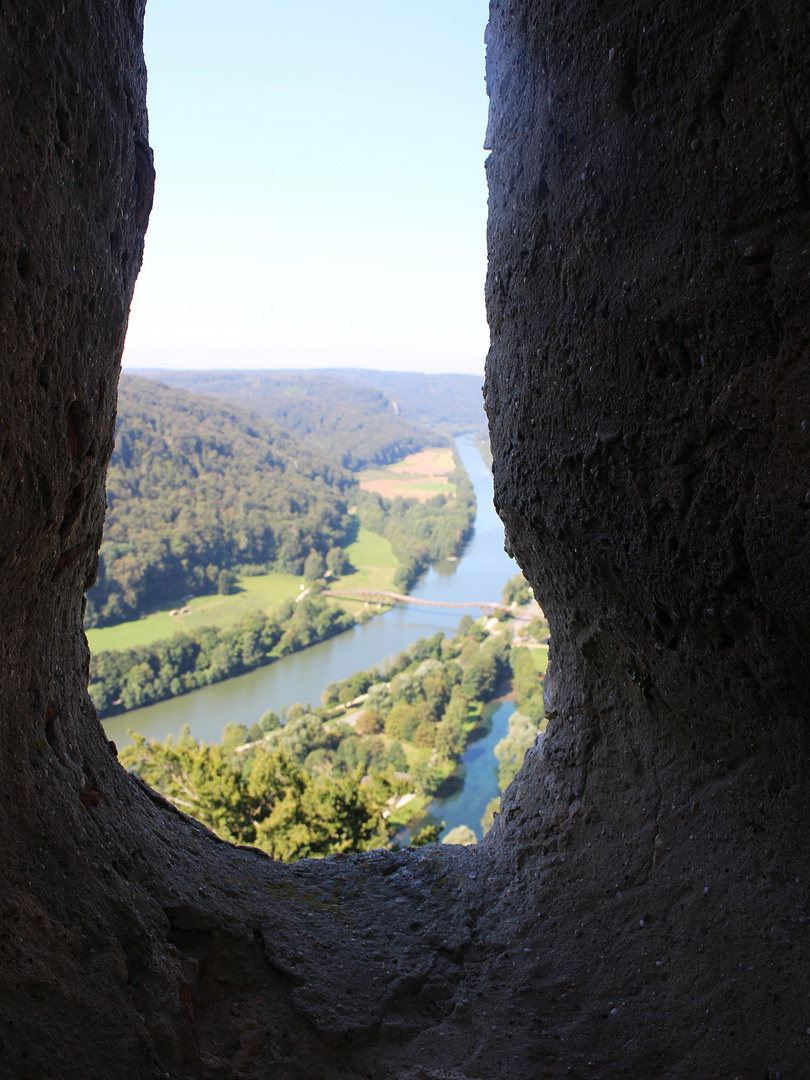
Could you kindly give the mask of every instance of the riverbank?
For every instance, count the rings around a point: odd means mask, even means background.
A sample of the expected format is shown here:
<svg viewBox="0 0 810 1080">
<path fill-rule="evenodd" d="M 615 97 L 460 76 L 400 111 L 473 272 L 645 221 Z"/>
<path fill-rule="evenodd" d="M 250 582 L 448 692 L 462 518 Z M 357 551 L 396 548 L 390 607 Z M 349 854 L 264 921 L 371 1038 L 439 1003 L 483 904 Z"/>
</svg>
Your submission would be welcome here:
<svg viewBox="0 0 810 1080">
<path fill-rule="evenodd" d="M 452 635 L 465 611 L 475 618 L 481 613 L 476 609 L 418 609 L 411 607 L 396 607 L 322 643 L 283 657 L 270 665 L 188 693 L 105 721 L 106 734 L 121 747 L 129 743 L 129 728 L 161 742 L 170 733 L 176 737 L 186 725 L 195 739 L 218 741 L 224 722 L 243 723 L 249 728 L 268 709 L 279 711 L 285 703 L 316 701 L 328 684 L 394 656 L 421 636 L 428 636 L 439 630 Z M 412 597 L 463 602 L 481 596 L 498 600 L 505 581 L 517 571 L 515 563 L 503 552 L 503 528 L 492 506 L 492 478 L 471 438 L 459 438 L 455 446 L 472 485 L 476 501 L 476 516 L 471 537 L 457 561 L 440 561 L 423 574 L 410 591 Z M 355 610 L 364 609 L 364 602 L 355 602 Z"/>
<path fill-rule="evenodd" d="M 355 617 L 332 605 L 311 587 L 301 592 L 295 602 L 287 601 L 272 617 L 256 611 L 225 631 L 208 628 L 177 634 L 168 640 L 132 649 L 99 653 L 93 658 L 89 691 L 100 716 L 105 717 L 130 711 L 141 706 L 177 697 L 272 663 L 345 631 L 355 625 Z"/>
<path fill-rule="evenodd" d="M 271 571 L 263 574 L 238 573 L 234 594 L 227 595 L 214 593 L 188 598 L 180 603 L 162 605 L 160 609 L 141 618 L 106 627 L 88 629 L 86 634 L 92 654 L 133 648 L 167 640 L 179 632 L 198 632 L 204 629 L 228 630 L 241 620 L 258 611 L 271 616 L 287 601 L 293 601 L 309 583 L 303 576 Z M 388 540 L 361 527 L 358 522 L 356 539 L 343 550 L 351 570 L 345 574 L 328 579 L 333 587 L 374 589 L 391 589 L 399 563 Z M 363 604 L 345 605 L 346 610 L 359 610 Z"/>
<path fill-rule="evenodd" d="M 257 815 L 268 814 L 267 828 L 236 839 L 262 846 L 266 840 L 274 857 L 288 850 L 271 797 L 256 777 L 278 773 L 311 777 L 328 804 L 326 778 L 345 791 L 341 799 L 364 801 L 357 784 L 385 788 L 385 805 L 375 804 L 381 815 L 373 829 L 375 845 L 381 843 L 380 827 L 393 843 L 397 830 L 408 829 L 411 837 L 433 837 L 464 824 L 467 836 L 481 836 L 483 814 L 504 774 L 495 774 L 494 761 L 504 759 L 499 748 L 509 741 L 516 695 L 522 708 L 539 696 L 539 718 L 525 730 L 530 742 L 540 727 L 542 715 L 542 681 L 527 650 L 512 647 L 514 623 L 465 618 L 452 639 L 440 632 L 414 642 L 386 665 L 358 672 L 325 688 L 320 706 L 297 704 L 278 715 L 269 710 L 258 725 L 226 724 L 221 743 L 207 745 L 185 733 L 179 740 L 160 743 L 137 736 L 120 758 L 168 797 L 177 796 L 181 805 L 229 840 L 240 820 L 238 807 L 257 797 Z M 289 858 L 331 851 L 299 845 L 289 849 Z M 220 803 L 225 792 L 232 791 L 233 813 Z M 306 826 L 325 843 L 320 826 L 314 819 Z M 282 782 L 287 803 L 294 788 Z M 227 819 L 230 823 L 223 833 L 216 823 Z M 520 763 L 514 754 L 512 774 Z M 218 791 L 215 806 L 208 796 Z"/>
</svg>

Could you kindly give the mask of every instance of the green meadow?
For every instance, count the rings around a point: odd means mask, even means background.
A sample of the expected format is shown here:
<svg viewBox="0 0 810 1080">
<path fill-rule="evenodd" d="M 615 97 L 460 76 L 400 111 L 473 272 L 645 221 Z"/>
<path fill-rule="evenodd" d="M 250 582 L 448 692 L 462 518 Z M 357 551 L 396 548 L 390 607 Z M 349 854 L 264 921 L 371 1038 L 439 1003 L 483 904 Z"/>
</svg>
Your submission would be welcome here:
<svg viewBox="0 0 810 1080">
<path fill-rule="evenodd" d="M 112 626 L 87 630 L 87 639 L 92 653 L 126 649 L 166 639 L 183 630 L 207 627 L 227 629 L 256 609 L 269 614 L 286 601 L 297 596 L 305 583 L 302 577 L 274 571 L 258 576 L 238 575 L 239 591 L 231 595 L 209 594 L 166 606 L 141 618 Z M 374 589 L 393 590 L 393 579 L 398 563 L 388 540 L 359 527 L 356 540 L 346 547 L 346 553 L 356 571 L 329 582 L 329 586 L 336 589 Z M 352 612 L 358 611 L 363 607 L 364 601 L 340 601 L 341 606 Z M 190 609 L 187 613 L 170 616 L 169 610 Z"/>
<path fill-rule="evenodd" d="M 394 554 L 390 542 L 383 537 L 361 527 L 358 531 L 357 539 L 344 549 L 355 571 L 329 581 L 328 587 L 337 591 L 346 590 L 367 590 L 398 591 L 394 585 L 394 575 L 399 563 Z M 339 604 L 354 615 L 365 606 L 365 599 L 354 600 L 347 598 L 340 598 Z"/>
<path fill-rule="evenodd" d="M 535 670 L 541 675 L 545 675 L 548 665 L 548 656 L 549 654 L 548 645 L 542 645 L 531 650 L 531 654 Z"/>
</svg>

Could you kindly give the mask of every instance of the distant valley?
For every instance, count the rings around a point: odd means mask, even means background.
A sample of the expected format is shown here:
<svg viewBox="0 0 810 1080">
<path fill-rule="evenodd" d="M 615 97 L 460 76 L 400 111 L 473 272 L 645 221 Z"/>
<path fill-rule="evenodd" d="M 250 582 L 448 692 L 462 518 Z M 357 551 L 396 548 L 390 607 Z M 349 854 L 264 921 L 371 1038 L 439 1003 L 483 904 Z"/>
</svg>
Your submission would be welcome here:
<svg viewBox="0 0 810 1080">
<path fill-rule="evenodd" d="M 231 390 L 224 399 L 128 374 L 121 378 L 116 444 L 108 475 L 108 508 L 97 583 L 88 593 L 85 623 L 94 655 L 92 689 L 99 709 L 130 708 L 240 673 L 343 629 L 366 612 L 362 603 L 328 601 L 317 595 L 327 580 L 342 587 L 407 591 L 420 573 L 435 560 L 458 555 L 472 527 L 476 506 L 471 486 L 448 436 L 409 421 L 382 392 L 318 374 L 299 377 L 249 373 L 191 373 L 190 383 Z M 180 631 L 189 639 L 181 658 L 171 657 L 165 644 Z M 255 618 L 274 620 L 246 650 L 243 641 L 257 637 Z M 305 585 L 311 596 L 301 608 L 288 607 Z M 189 373 L 162 373 L 178 381 Z"/>
<path fill-rule="evenodd" d="M 128 726 L 130 710 L 184 708 L 182 696 L 194 690 L 196 704 L 221 691 L 222 743 L 205 742 L 185 727 L 162 743 L 137 734 L 121 750 L 121 762 L 224 838 L 254 845 L 285 861 L 383 846 L 434 843 L 446 829 L 435 802 L 463 789 L 465 753 L 480 739 L 489 738 L 490 773 L 471 786 L 462 824 L 447 830 L 447 842 L 470 843 L 490 825 L 502 791 L 543 724 L 542 681 L 547 659 L 545 623 L 530 610 L 525 581 L 518 573 L 504 586 L 473 570 L 469 600 L 484 579 L 487 593 L 514 607 L 495 618 L 464 616 L 455 634 L 413 640 L 397 654 L 380 647 L 379 664 L 345 671 L 322 691 L 321 704 L 266 702 L 251 724 L 237 720 L 229 688 L 212 686 L 252 671 L 263 678 L 297 660 L 290 655 L 304 649 L 313 662 L 364 632 L 363 624 L 391 606 L 390 593 L 407 593 L 429 565 L 440 564 L 434 574 L 455 575 L 474 558 L 467 544 L 476 516 L 476 490 L 489 503 L 491 483 L 469 437 L 485 455 L 486 440 L 478 381 L 389 375 L 376 387 L 315 373 L 161 373 L 166 382 L 129 375 L 121 380 L 117 442 L 108 480 L 109 504 L 98 584 L 88 595 L 88 637 L 92 652 L 89 690 L 100 716 Z M 517 705 L 486 704 L 511 688 Z M 503 707 L 509 717 L 495 730 L 492 717 Z M 130 718 L 140 731 L 148 713 Z"/>
<path fill-rule="evenodd" d="M 481 377 L 469 375 L 426 375 L 398 372 L 372 372 L 348 368 L 332 372 L 186 372 L 182 370 L 142 369 L 136 375 L 251 409 L 352 472 L 398 461 L 418 450 L 446 442 L 449 435 L 483 430 L 486 423 L 481 393 Z"/>
<path fill-rule="evenodd" d="M 485 431 L 486 423 L 481 390 L 482 377 L 462 374 L 431 374 L 350 369 L 299 371 L 193 371 L 141 369 L 137 375 L 246 406 L 279 424 L 297 437 L 308 436 L 322 451 L 340 455 L 339 462 L 347 468 L 358 469 L 392 462 L 435 442 L 437 437 Z"/>
</svg>

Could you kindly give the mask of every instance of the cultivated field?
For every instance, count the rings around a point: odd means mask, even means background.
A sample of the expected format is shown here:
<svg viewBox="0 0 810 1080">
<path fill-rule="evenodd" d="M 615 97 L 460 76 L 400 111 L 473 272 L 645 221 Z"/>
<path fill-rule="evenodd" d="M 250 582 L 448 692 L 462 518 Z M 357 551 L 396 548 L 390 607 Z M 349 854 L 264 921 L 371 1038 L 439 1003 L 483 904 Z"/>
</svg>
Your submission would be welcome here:
<svg viewBox="0 0 810 1080">
<path fill-rule="evenodd" d="M 448 479 L 456 467 L 451 448 L 431 448 L 409 455 L 401 461 L 381 469 L 368 469 L 359 474 L 361 488 L 392 499 L 398 496 L 417 499 L 424 502 L 438 494 L 455 495 L 455 485 Z"/>
</svg>

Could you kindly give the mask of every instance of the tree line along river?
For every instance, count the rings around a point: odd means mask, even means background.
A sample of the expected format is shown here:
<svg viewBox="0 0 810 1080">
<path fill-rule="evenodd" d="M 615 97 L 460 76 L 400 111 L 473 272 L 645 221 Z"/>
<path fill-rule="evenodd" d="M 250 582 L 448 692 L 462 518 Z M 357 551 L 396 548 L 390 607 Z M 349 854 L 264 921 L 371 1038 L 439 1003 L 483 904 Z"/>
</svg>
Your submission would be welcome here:
<svg viewBox="0 0 810 1080">
<path fill-rule="evenodd" d="M 406 648 L 413 641 L 441 630 L 452 636 L 466 608 L 434 609 L 413 605 L 398 606 L 342 634 L 246 674 L 105 720 L 104 725 L 108 737 L 120 747 L 130 742 L 129 729 L 161 742 L 170 734 L 176 737 L 186 724 L 194 738 L 210 742 L 219 741 L 225 723 L 243 723 L 249 727 L 266 711 L 299 702 L 316 704 L 327 685 L 380 662 Z M 473 535 L 458 560 L 440 563 L 428 570 L 410 592 L 417 598 L 446 602 L 499 600 L 503 585 L 519 568 L 503 551 L 503 527 L 493 507 L 492 477 L 471 438 L 460 437 L 455 444 L 475 490 L 477 508 Z M 480 836 L 480 818 L 488 802 L 498 794 L 494 745 L 505 735 L 513 708 L 510 702 L 491 707 L 492 728 L 486 738 L 472 744 L 464 757 L 465 783 L 462 791 L 436 809 L 448 828 L 467 823 Z M 471 607 L 468 614 L 478 618 L 480 611 Z"/>
</svg>

